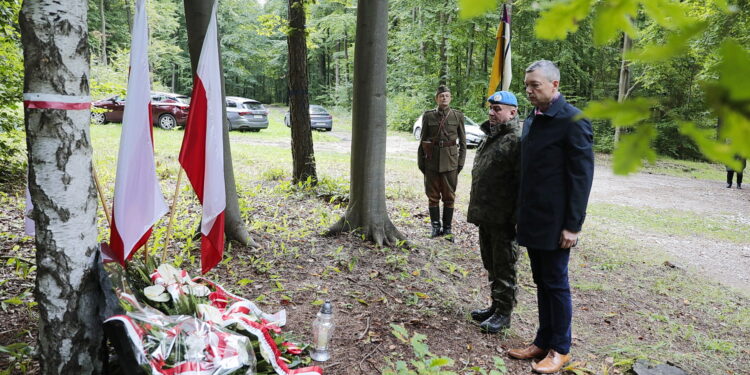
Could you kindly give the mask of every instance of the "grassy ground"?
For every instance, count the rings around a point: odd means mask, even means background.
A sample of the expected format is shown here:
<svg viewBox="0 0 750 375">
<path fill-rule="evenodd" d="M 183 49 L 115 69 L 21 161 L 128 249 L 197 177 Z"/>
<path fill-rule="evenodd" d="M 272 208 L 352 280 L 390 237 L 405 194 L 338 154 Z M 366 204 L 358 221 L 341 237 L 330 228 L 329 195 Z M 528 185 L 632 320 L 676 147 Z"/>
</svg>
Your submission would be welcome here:
<svg viewBox="0 0 750 375">
<path fill-rule="evenodd" d="M 434 355 L 451 358 L 451 369 L 461 374 L 477 374 L 493 369 L 510 374 L 530 373 L 529 363 L 507 359 L 503 351 L 528 342 L 533 336 L 536 324 L 535 292 L 525 252 L 519 261 L 520 289 L 512 328 L 503 335 L 483 335 L 467 315 L 471 309 L 487 304 L 486 277 L 479 258 L 476 229 L 463 217 L 468 199 L 469 173 L 463 173 L 459 182 L 456 244 L 426 238 L 427 221 L 421 181 L 410 153 L 389 154 L 386 168 L 389 215 L 396 225 L 417 247 L 410 249 L 395 247 L 378 248 L 363 241 L 355 234 L 329 238 L 320 235 L 346 210 L 341 198 L 348 195 L 349 154 L 328 146 L 315 154 L 321 184 L 316 188 L 290 184 L 289 130 L 283 124 L 283 109 L 272 107 L 270 128 L 257 133 L 231 133 L 232 150 L 241 210 L 260 249 L 250 249 L 234 244 L 227 250 L 224 261 L 208 275 L 236 293 L 255 300 L 268 312 L 286 308 L 289 316 L 286 330 L 303 340 L 309 340 L 310 325 L 321 299 L 331 299 L 335 305 L 337 326 L 332 360 L 323 365 L 326 374 L 371 374 L 394 368 L 397 361 L 427 363 Z M 638 357 L 677 364 L 692 374 L 745 374 L 750 363 L 750 304 L 748 298 L 691 271 L 664 265 L 669 256 L 633 238 L 620 227 L 639 228 L 687 238 L 700 228 L 710 228 L 704 235 L 746 246 L 750 244 L 747 223 L 717 221 L 683 209 L 655 213 L 644 209 L 597 202 L 590 207 L 582 243 L 572 253 L 570 271 L 574 297 L 574 361 L 568 373 L 616 374 L 625 372 Z M 36 318 L 33 303 L 33 241 L 22 235 L 23 190 L 9 189 L 0 195 L 0 254 L 4 254 L 0 284 L 0 344 L 19 343 L 14 366 L 33 363 L 22 349 L 34 344 Z M 197 275 L 199 264 L 198 245 L 190 239 L 199 221 L 199 211 L 190 188 L 182 187 L 177 212 L 178 221 L 169 259 Z M 93 126 L 91 131 L 97 171 L 107 191 L 112 192 L 120 125 Z M 182 132 L 154 130 L 158 169 L 166 197 L 174 191 Z M 717 166 L 669 161 L 653 172 L 689 177 L 720 179 Z M 155 228 L 151 250 L 160 253 L 166 219 Z M 345 113 L 334 112 L 334 133 L 351 129 Z M 314 132 L 315 147 L 338 143 L 336 135 Z M 393 334 L 395 323 L 417 337 L 414 344 L 402 341 L 404 333 Z M 101 238 L 107 237 L 106 223 L 100 214 Z M 0 368 L 11 364 L 8 356 L 0 356 Z M 420 342 L 427 344 L 432 354 L 424 354 Z M 600 167 L 608 164 L 606 157 L 599 157 Z"/>
</svg>

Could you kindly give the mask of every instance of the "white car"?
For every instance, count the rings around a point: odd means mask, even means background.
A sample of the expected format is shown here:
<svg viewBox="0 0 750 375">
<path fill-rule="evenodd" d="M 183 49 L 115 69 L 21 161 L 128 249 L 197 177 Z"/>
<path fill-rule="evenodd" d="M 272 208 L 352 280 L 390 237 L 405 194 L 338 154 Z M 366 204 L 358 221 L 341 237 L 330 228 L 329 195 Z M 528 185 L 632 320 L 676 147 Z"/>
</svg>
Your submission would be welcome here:
<svg viewBox="0 0 750 375">
<path fill-rule="evenodd" d="M 468 117 L 464 116 L 465 122 L 464 120 L 466 134 L 466 138 L 467 148 L 478 147 L 481 143 L 486 137 L 486 135 L 480 128 L 479 124 L 478 124 Z M 413 125 L 413 134 L 416 140 L 420 140 L 421 136 L 422 124 L 422 115 L 420 115 Z"/>
</svg>

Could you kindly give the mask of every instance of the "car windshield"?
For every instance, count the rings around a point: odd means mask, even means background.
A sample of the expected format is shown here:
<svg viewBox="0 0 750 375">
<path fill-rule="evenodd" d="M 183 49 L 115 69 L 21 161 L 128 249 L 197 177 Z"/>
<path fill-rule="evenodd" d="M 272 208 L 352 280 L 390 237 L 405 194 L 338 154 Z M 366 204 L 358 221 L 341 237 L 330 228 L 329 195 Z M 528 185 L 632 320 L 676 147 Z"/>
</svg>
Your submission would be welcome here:
<svg viewBox="0 0 750 375">
<path fill-rule="evenodd" d="M 470 126 L 479 126 L 478 124 L 468 117 L 465 117 L 465 125 Z"/>
<path fill-rule="evenodd" d="M 322 106 L 316 105 L 311 105 L 310 108 L 310 113 L 313 114 L 327 114 L 327 111 Z"/>
<path fill-rule="evenodd" d="M 244 109 L 255 110 L 262 110 L 264 109 L 262 104 L 257 102 L 245 101 L 247 102 L 243 102 L 242 105 Z"/>
<path fill-rule="evenodd" d="M 186 104 L 190 104 L 190 100 L 191 98 L 187 96 L 177 96 L 176 99 L 181 103 Z"/>
</svg>

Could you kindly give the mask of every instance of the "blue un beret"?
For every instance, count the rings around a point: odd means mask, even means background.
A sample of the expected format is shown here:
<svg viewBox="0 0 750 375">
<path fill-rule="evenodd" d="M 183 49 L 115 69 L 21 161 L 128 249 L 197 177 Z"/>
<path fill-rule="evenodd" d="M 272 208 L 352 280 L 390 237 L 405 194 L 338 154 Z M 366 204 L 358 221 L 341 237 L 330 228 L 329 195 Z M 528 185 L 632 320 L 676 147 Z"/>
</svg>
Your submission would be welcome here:
<svg viewBox="0 0 750 375">
<path fill-rule="evenodd" d="M 506 91 L 497 91 L 488 98 L 487 101 L 492 104 L 502 104 L 509 105 L 517 107 L 518 105 L 517 100 L 514 94 L 510 92 Z"/>
</svg>

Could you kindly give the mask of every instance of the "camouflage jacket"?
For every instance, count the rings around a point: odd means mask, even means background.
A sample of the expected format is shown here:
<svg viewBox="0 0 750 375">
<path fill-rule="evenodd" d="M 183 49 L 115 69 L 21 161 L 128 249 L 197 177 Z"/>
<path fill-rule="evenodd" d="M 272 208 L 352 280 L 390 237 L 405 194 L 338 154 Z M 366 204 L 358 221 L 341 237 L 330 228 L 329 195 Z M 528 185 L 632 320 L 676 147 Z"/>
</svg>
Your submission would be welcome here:
<svg viewBox="0 0 750 375">
<path fill-rule="evenodd" d="M 418 150 L 418 166 L 421 171 L 427 170 L 434 171 L 441 173 L 463 168 L 466 154 L 466 138 L 464 124 L 464 116 L 462 112 L 454 109 L 448 109 L 447 112 L 441 112 L 437 109 L 425 111 L 422 118 L 422 127 L 420 144 Z M 437 144 L 433 144 L 432 151 L 432 158 L 427 160 L 422 144 L 423 141 L 431 141 L 437 139 Z M 444 126 L 444 131 L 438 134 L 439 125 L 444 116 L 447 116 Z M 440 147 L 440 142 L 443 142 L 444 147 Z"/>
<path fill-rule="evenodd" d="M 516 206 L 520 181 L 520 126 L 515 118 L 508 123 L 495 125 L 494 129 L 490 129 L 489 121 L 482 123 L 481 128 L 488 136 L 478 149 L 475 156 L 472 171 L 472 181 L 469 206 L 467 216 L 467 221 L 478 225 L 483 224 L 515 224 Z"/>
</svg>

